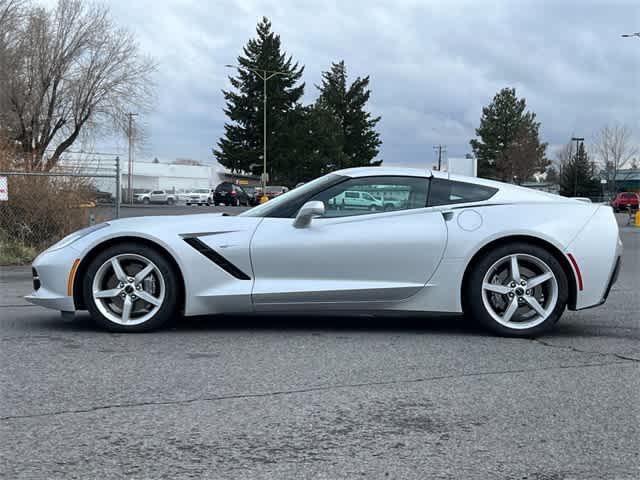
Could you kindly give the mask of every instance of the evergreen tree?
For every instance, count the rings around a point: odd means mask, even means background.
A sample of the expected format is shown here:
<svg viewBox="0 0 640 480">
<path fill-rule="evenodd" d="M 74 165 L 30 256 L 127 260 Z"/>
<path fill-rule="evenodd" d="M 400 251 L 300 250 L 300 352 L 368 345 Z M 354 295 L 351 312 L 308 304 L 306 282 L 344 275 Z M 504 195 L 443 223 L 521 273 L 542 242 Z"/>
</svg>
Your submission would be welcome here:
<svg viewBox="0 0 640 480">
<path fill-rule="evenodd" d="M 360 166 L 379 166 L 383 160 L 374 160 L 379 152 L 379 148 L 382 143 L 380 135 L 375 128 L 381 117 L 373 117 L 365 108 L 372 92 L 368 89 L 370 80 L 368 76 L 363 78 L 357 77 L 349 86 L 347 80 L 347 73 L 344 61 L 332 64 L 330 71 L 323 72 L 321 85 L 317 86 L 320 93 L 316 105 L 316 117 L 319 110 L 323 110 L 331 114 L 334 119 L 338 129 L 335 139 L 339 143 L 342 154 L 336 157 L 332 163 L 337 168 L 344 168 Z"/>
<path fill-rule="evenodd" d="M 289 183 L 293 185 L 313 179 L 340 168 L 339 166 L 348 163 L 342 150 L 341 131 L 340 127 L 333 115 L 326 110 L 315 105 L 299 107 L 295 124 L 291 125 L 292 147 L 292 154 L 298 158 L 297 168 L 289 172 Z"/>
<path fill-rule="evenodd" d="M 564 162 L 563 161 L 560 178 L 560 194 L 569 197 L 588 197 L 598 195 L 600 187 L 598 179 L 596 177 L 596 164 L 590 161 L 583 143 L 580 143 L 577 153 Z"/>
<path fill-rule="evenodd" d="M 294 123 L 299 113 L 299 103 L 304 91 L 304 83 L 299 84 L 304 68 L 293 62 L 291 57 L 282 52 L 280 36 L 271 31 L 271 23 L 265 16 L 257 25 L 257 37 L 250 40 L 243 49 L 243 54 L 237 58 L 238 67 L 236 77 L 229 77 L 233 90 L 223 92 L 226 102 L 225 114 L 229 117 L 230 122 L 226 123 L 224 137 L 220 139 L 213 153 L 220 164 L 235 172 L 242 171 L 257 174 L 262 173 L 263 149 L 264 86 L 262 76 L 268 76 L 266 101 L 267 111 L 267 167 L 271 183 L 279 183 L 289 170 L 295 169 L 296 157 L 292 155 L 291 142 L 291 135 L 287 127 Z"/>
<path fill-rule="evenodd" d="M 526 110 L 526 100 L 517 98 L 515 88 L 504 88 L 497 93 L 490 104 L 483 108 L 480 125 L 476 130 L 476 134 L 480 139 L 473 139 L 469 142 L 478 161 L 478 176 L 512 182 L 516 178 L 518 182 L 529 179 L 532 174 L 538 171 L 543 172 L 548 164 L 545 154 L 547 144 L 539 141 L 539 129 L 540 123 L 535 121 L 536 114 Z"/>
</svg>

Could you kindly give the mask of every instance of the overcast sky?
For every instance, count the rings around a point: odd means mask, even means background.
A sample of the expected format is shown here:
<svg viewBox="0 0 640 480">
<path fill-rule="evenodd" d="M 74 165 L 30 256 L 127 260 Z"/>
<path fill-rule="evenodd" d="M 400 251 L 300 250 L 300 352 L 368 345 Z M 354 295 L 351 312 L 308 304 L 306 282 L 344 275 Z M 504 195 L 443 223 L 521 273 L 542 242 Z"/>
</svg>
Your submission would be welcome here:
<svg viewBox="0 0 640 480">
<path fill-rule="evenodd" d="M 538 113 L 543 140 L 554 146 L 567 141 L 573 134 L 589 138 L 605 123 L 620 122 L 632 127 L 637 141 L 640 128 L 640 38 L 621 38 L 619 34 L 640 31 L 640 2 L 636 0 L 445 0 L 334 1 L 276 0 L 110 0 L 114 20 L 137 34 L 143 50 L 155 57 L 159 64 L 157 108 L 146 119 L 150 137 L 143 156 L 165 160 L 184 157 L 205 161 L 211 159 L 211 148 L 222 134 L 224 121 L 222 89 L 228 87 L 226 63 L 234 63 L 246 41 L 255 35 L 256 22 L 264 15 L 270 18 L 286 52 L 305 66 L 305 102 L 314 100 L 321 73 L 334 61 L 344 59 L 351 77 L 371 75 L 371 112 L 382 117 L 379 127 L 383 141 L 381 156 L 386 164 L 433 165 L 435 143 L 447 144 L 449 156 L 461 156 L 470 151 L 469 142 L 478 124 L 482 108 L 500 88 L 510 86 L 527 99 L 528 108 Z M 108 146 L 126 153 L 123 139 Z"/>
</svg>

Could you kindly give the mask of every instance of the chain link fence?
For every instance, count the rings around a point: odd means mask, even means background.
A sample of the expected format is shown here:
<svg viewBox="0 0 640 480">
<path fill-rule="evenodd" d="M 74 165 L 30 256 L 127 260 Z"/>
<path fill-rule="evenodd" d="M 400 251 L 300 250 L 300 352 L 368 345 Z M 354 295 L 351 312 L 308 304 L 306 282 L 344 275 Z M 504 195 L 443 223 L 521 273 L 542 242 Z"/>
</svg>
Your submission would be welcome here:
<svg viewBox="0 0 640 480">
<path fill-rule="evenodd" d="M 66 155 L 52 171 L 28 171 L 15 168 L 9 171 L 0 171 L 0 184 L 6 183 L 6 191 L 0 193 L 0 265 L 27 264 L 40 252 L 70 233 L 80 228 L 119 217 L 120 199 L 120 161 L 116 155 L 77 152 Z"/>
</svg>

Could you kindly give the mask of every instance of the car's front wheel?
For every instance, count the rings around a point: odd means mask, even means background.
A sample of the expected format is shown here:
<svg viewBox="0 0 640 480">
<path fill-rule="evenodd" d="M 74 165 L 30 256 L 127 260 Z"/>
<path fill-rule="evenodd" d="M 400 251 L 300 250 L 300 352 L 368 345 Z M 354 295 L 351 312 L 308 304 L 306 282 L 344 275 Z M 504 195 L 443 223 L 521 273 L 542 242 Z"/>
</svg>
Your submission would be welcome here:
<svg viewBox="0 0 640 480">
<path fill-rule="evenodd" d="M 127 243 L 112 246 L 97 254 L 88 267 L 83 289 L 85 302 L 92 317 L 99 325 L 111 331 L 124 332 L 142 332 L 158 328 L 176 312 L 178 286 L 176 273 L 164 256 L 148 246 L 134 243 Z"/>
<path fill-rule="evenodd" d="M 519 337 L 529 337 L 539 335 L 551 328 L 558 320 L 565 309 L 568 299 L 568 281 L 563 269 L 557 258 L 547 250 L 539 246 L 525 243 L 515 243 L 501 246 L 483 255 L 473 268 L 464 287 L 463 296 L 465 314 L 471 316 L 488 329 L 500 335 Z"/>
</svg>

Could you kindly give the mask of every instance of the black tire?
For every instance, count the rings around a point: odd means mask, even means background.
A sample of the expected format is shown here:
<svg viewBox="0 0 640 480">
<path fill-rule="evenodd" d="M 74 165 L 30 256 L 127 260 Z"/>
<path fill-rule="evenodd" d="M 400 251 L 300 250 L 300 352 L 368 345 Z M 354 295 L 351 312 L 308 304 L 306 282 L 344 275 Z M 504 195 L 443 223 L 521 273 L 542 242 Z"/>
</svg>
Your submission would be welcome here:
<svg viewBox="0 0 640 480">
<path fill-rule="evenodd" d="M 145 205 L 149 205 L 150 203 L 150 199 L 148 198 L 144 198 L 143 200 L 143 204 Z"/>
<path fill-rule="evenodd" d="M 131 333 L 145 332 L 157 329 L 174 316 L 177 311 L 179 291 L 178 276 L 168 260 L 156 250 L 145 245 L 130 242 L 111 246 L 95 255 L 88 267 L 83 282 L 83 296 L 88 310 L 92 318 L 98 326 L 112 332 Z M 142 256 L 154 263 L 162 275 L 165 285 L 165 293 L 163 302 L 153 317 L 143 323 L 136 325 L 123 325 L 113 322 L 102 313 L 96 304 L 92 292 L 93 279 L 101 266 L 111 258 L 123 254 L 134 254 Z"/>
<path fill-rule="evenodd" d="M 174 203 L 174 199 L 170 198 L 167 200 L 167 204 L 169 205 L 173 205 Z"/>
<path fill-rule="evenodd" d="M 569 290 L 568 279 L 562 266 L 554 254 L 546 249 L 536 245 L 523 242 L 516 242 L 500 246 L 483 254 L 473 267 L 465 282 L 462 299 L 465 316 L 469 317 L 485 328 L 500 336 L 529 338 L 540 335 L 552 328 L 559 319 L 564 311 L 568 302 Z M 530 328 L 510 328 L 498 322 L 487 309 L 483 301 L 482 284 L 486 274 L 496 262 L 505 257 L 514 254 L 522 254 L 537 258 L 549 267 L 556 279 L 558 291 L 556 305 L 544 321 Z"/>
</svg>

